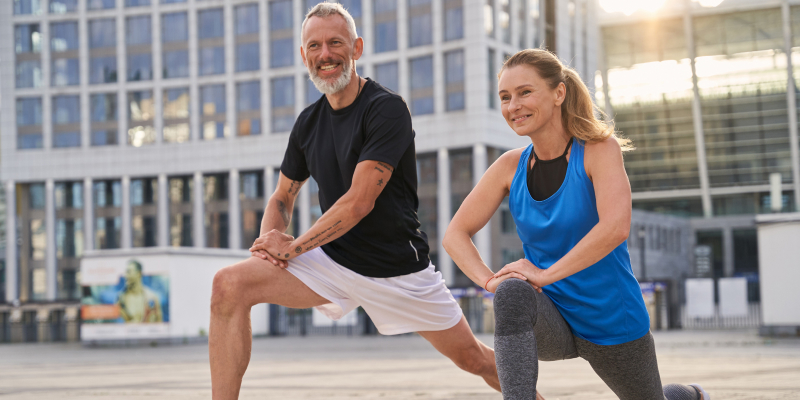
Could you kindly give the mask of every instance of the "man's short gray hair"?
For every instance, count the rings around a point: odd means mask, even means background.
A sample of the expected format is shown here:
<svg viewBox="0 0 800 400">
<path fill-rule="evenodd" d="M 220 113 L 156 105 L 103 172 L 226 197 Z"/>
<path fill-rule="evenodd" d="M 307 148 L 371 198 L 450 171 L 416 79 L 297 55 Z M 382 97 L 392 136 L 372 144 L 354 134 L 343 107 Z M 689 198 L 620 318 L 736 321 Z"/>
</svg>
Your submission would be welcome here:
<svg viewBox="0 0 800 400">
<path fill-rule="evenodd" d="M 324 18 L 336 14 L 340 15 L 345 19 L 352 42 L 358 39 L 355 22 L 353 18 L 350 14 L 340 3 L 328 2 L 323 1 L 318 4 L 309 10 L 301 26 L 301 41 L 305 42 L 303 36 L 304 29 L 309 19 L 315 16 Z"/>
</svg>

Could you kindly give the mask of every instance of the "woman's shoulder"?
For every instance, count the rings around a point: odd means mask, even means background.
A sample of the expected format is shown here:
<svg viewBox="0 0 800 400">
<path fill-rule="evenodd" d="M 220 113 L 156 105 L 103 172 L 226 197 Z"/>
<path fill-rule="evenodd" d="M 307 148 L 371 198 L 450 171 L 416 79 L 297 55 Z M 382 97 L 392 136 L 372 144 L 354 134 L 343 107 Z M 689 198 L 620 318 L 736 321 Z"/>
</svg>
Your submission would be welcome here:
<svg viewBox="0 0 800 400">
<path fill-rule="evenodd" d="M 519 164 L 521 155 L 528 147 L 521 147 L 523 148 L 518 148 L 507 151 L 500 156 L 495 162 L 493 166 L 497 165 L 498 168 L 502 168 L 504 170 L 515 170 Z"/>
</svg>

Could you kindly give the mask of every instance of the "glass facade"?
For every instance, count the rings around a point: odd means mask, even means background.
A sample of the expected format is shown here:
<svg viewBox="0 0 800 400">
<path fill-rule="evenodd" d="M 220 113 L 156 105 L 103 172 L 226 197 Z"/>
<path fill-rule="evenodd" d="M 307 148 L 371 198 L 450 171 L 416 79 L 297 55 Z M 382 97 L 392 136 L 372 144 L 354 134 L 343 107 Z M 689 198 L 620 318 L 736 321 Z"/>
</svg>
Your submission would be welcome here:
<svg viewBox="0 0 800 400">
<path fill-rule="evenodd" d="M 114 145 L 118 143 L 118 129 L 117 120 L 118 110 L 117 93 L 103 93 L 101 94 L 92 94 L 90 98 L 91 110 L 91 145 L 95 146 Z"/>
<path fill-rule="evenodd" d="M 72 13 L 77 11 L 78 7 L 78 0 L 49 0 L 49 12 L 52 14 L 59 14 Z"/>
<path fill-rule="evenodd" d="M 90 65 L 90 83 L 94 84 L 111 83 L 117 82 L 116 34 L 116 22 L 112 17 L 107 19 L 102 19 L 90 20 L 88 25 L 89 29 Z"/>
<path fill-rule="evenodd" d="M 150 80 L 153 78 L 152 61 L 151 16 L 144 16 L 128 17 L 126 20 L 126 36 L 127 76 L 128 81 Z"/>
<path fill-rule="evenodd" d="M 192 228 L 192 205 L 194 181 L 193 176 L 180 176 L 176 177 L 170 177 L 168 181 L 169 191 L 169 245 L 173 247 L 190 247 L 193 245 Z"/>
<path fill-rule="evenodd" d="M 431 44 L 433 39 L 432 12 L 432 5 L 431 0 L 409 0 L 408 4 L 409 24 L 409 47 L 414 47 Z"/>
<path fill-rule="evenodd" d="M 204 222 L 206 247 L 215 248 L 229 248 L 229 221 L 228 188 L 229 182 L 227 173 L 221 173 L 219 174 L 208 174 L 203 176 L 204 191 Z"/>
<path fill-rule="evenodd" d="M 165 89 L 162 96 L 163 102 L 163 116 L 164 120 L 163 133 L 163 138 L 164 142 L 173 143 L 187 142 L 190 138 L 189 119 L 189 88 L 172 88 L 170 89 Z"/>
<path fill-rule="evenodd" d="M 68 22 L 52 23 L 50 27 L 51 59 L 51 86 L 71 86 L 79 84 L 79 57 L 78 53 L 79 49 L 78 26 L 77 21 Z"/>
<path fill-rule="evenodd" d="M 57 283 L 57 299 L 77 299 L 80 295 L 75 277 L 79 266 L 79 260 L 83 253 L 84 245 L 83 194 L 83 183 L 79 181 L 70 181 L 68 182 L 56 182 L 54 186 L 54 201 L 56 210 L 55 239 L 58 276 Z"/>
<path fill-rule="evenodd" d="M 241 248 L 249 248 L 260 235 L 260 228 L 265 207 L 265 200 L 264 175 L 263 171 L 249 171 L 240 173 L 240 182 L 239 186 L 240 190 L 239 197 L 241 204 L 242 215 L 241 218 Z"/>
<path fill-rule="evenodd" d="M 14 26 L 15 54 L 16 61 L 15 74 L 15 84 L 16 88 L 33 88 L 42 86 L 41 55 L 41 36 L 39 24 L 25 24 Z"/>
<path fill-rule="evenodd" d="M 17 149 L 35 149 L 43 147 L 42 123 L 42 103 L 41 98 L 17 98 L 16 103 L 17 144 Z"/>
<path fill-rule="evenodd" d="M 72 147 L 80 147 L 81 142 L 80 127 L 80 101 L 78 95 L 65 95 L 63 96 L 53 96 L 52 101 L 53 147 L 57 148 Z"/>
<path fill-rule="evenodd" d="M 769 185 L 771 176 L 777 176 L 781 184 L 790 184 L 792 180 L 787 93 L 787 57 L 785 53 L 781 8 L 774 8 L 700 15 L 691 18 L 703 140 L 712 215 L 731 215 L 770 212 L 763 204 L 767 195 L 755 187 Z M 636 150 L 626 154 L 625 165 L 634 193 L 667 190 L 698 189 L 701 181 L 692 108 L 694 96 L 689 44 L 683 18 L 665 18 L 659 20 L 607 26 L 603 30 L 607 70 L 596 79 L 599 107 L 614 111 L 616 128 L 633 141 Z M 691 216 L 703 214 L 700 197 L 693 198 L 634 201 L 634 207 L 674 214 Z M 754 187 L 751 193 L 716 195 L 715 188 Z M 794 209 L 793 195 L 786 194 L 788 205 L 783 211 Z M 795 7 L 792 20 L 800 20 Z"/>
<path fill-rule="evenodd" d="M 375 65 L 375 80 L 385 87 L 395 92 L 399 92 L 398 62 L 394 61 Z"/>
<path fill-rule="evenodd" d="M 397 0 L 373 0 L 373 7 L 374 31 L 373 35 L 374 45 L 374 52 L 379 53 L 397 50 L 398 46 L 397 35 L 397 25 L 398 21 L 397 10 Z"/>
<path fill-rule="evenodd" d="M 410 77 L 410 110 L 412 115 L 431 114 L 434 112 L 433 82 L 433 56 L 423 56 L 425 57 L 414 58 L 409 61 Z"/>
<path fill-rule="evenodd" d="M 234 12 L 235 18 L 236 48 L 236 71 L 254 71 L 260 69 L 259 30 L 259 23 L 258 4 L 248 4 L 235 7 Z"/>
<path fill-rule="evenodd" d="M 176 12 L 162 15 L 162 76 L 165 79 L 189 77 L 188 39 L 188 27 L 187 14 L 184 12 Z"/>
<path fill-rule="evenodd" d="M 158 189 L 158 182 L 157 178 L 139 178 L 131 180 L 130 185 L 132 244 L 133 247 L 152 247 L 157 245 L 157 211 Z"/>
<path fill-rule="evenodd" d="M 261 90 L 260 81 L 253 81 L 238 83 L 236 87 L 237 93 L 237 136 L 261 135 Z"/>
<path fill-rule="evenodd" d="M 198 21 L 198 39 L 199 53 L 198 57 L 199 63 L 199 76 L 209 75 L 224 74 L 225 69 L 224 32 L 223 12 L 222 8 L 199 10 L 197 15 Z"/>
<path fill-rule="evenodd" d="M 294 124 L 295 120 L 294 103 L 294 77 L 276 78 L 271 80 L 271 108 L 272 132 L 289 132 Z"/>
<path fill-rule="evenodd" d="M 137 147 L 154 143 L 156 139 L 156 134 L 153 127 L 153 123 L 155 112 L 153 94 L 151 90 L 145 90 L 143 91 L 133 91 L 127 93 L 128 124 L 127 139 L 127 144 Z"/>
<path fill-rule="evenodd" d="M 269 8 L 270 22 L 269 27 L 270 31 L 269 35 L 270 39 L 270 68 L 284 67 L 293 65 L 294 59 L 293 30 L 293 23 L 292 0 L 269 1 Z"/>
<path fill-rule="evenodd" d="M 449 111 L 461 110 L 465 109 L 464 54 L 464 50 L 456 50 L 445 53 L 444 57 L 445 61 L 445 81 L 446 103 L 446 110 Z"/>
<path fill-rule="evenodd" d="M 447 41 L 462 39 L 464 36 L 463 0 L 444 0 L 444 40 Z"/>
<path fill-rule="evenodd" d="M 94 240 L 96 249 L 110 249 L 119 248 L 121 244 L 121 205 L 122 201 L 121 192 L 121 182 L 118 180 L 102 180 L 93 182 L 94 213 L 95 223 L 94 232 L 95 236 Z"/>
<path fill-rule="evenodd" d="M 214 85 L 200 86 L 201 105 L 200 103 L 201 111 L 202 139 L 206 140 L 210 140 L 228 137 L 229 133 L 226 121 L 226 107 L 225 84 L 216 84 Z"/>
</svg>

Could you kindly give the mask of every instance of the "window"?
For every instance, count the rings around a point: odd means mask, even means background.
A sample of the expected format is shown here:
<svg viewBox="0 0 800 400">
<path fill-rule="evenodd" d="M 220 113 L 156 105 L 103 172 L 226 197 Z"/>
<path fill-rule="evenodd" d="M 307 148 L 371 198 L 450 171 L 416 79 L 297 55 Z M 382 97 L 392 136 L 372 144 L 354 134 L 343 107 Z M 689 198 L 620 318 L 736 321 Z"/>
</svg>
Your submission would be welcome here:
<svg viewBox="0 0 800 400">
<path fill-rule="evenodd" d="M 53 96 L 52 101 L 53 144 L 54 148 L 73 147 L 80 147 L 80 100 L 78 95 L 67 95 L 65 96 Z"/>
<path fill-rule="evenodd" d="M 229 248 L 228 233 L 229 229 L 228 222 L 228 187 L 229 185 L 228 174 L 222 173 L 220 174 L 208 174 L 203 177 L 204 185 L 204 222 L 206 241 L 206 246 L 210 248 Z"/>
<path fill-rule="evenodd" d="M 55 184 L 54 189 L 55 206 L 57 210 L 64 209 L 83 209 L 83 183 L 79 181 L 75 182 L 59 182 Z"/>
<path fill-rule="evenodd" d="M 361 36 L 360 34 L 362 30 L 362 20 L 361 22 L 362 14 L 362 0 L 339 0 L 338 2 L 350 13 L 354 20 L 356 26 L 357 34 Z"/>
<path fill-rule="evenodd" d="M 157 178 L 141 178 L 137 179 L 132 179 L 130 184 L 132 237 L 133 247 L 151 247 L 157 244 L 156 238 L 157 234 L 156 222 L 157 218 L 157 208 L 158 182 Z"/>
<path fill-rule="evenodd" d="M 67 13 L 76 12 L 78 7 L 78 0 L 49 0 L 49 12 L 52 14 L 62 14 Z"/>
<path fill-rule="evenodd" d="M 113 83 L 117 81 L 116 38 L 116 25 L 114 19 L 110 18 L 89 21 L 90 72 L 90 83 L 94 84 L 105 83 Z"/>
<path fill-rule="evenodd" d="M 294 60 L 293 57 L 294 48 L 293 41 L 293 31 L 292 0 L 281 0 L 269 2 L 270 20 L 270 68 L 277 68 L 293 65 Z"/>
<path fill-rule="evenodd" d="M 52 23 L 50 26 L 51 57 L 52 61 L 51 76 L 51 85 L 56 86 L 79 85 L 79 53 L 78 26 L 77 22 L 72 21 L 70 22 Z"/>
<path fill-rule="evenodd" d="M 42 13 L 41 4 L 40 0 L 14 0 L 14 15 L 37 15 Z"/>
<path fill-rule="evenodd" d="M 426 56 L 417 58 L 410 59 L 410 71 L 411 105 L 410 110 L 412 115 L 431 114 L 434 112 L 433 96 L 433 56 Z"/>
<path fill-rule="evenodd" d="M 171 89 L 165 89 L 163 93 L 163 116 L 164 120 L 163 135 L 164 142 L 177 143 L 185 142 L 190 139 L 189 124 L 189 88 L 173 88 Z"/>
<path fill-rule="evenodd" d="M 42 126 L 42 105 L 41 98 L 18 98 L 16 101 L 16 107 L 17 141 L 17 145 L 18 149 L 34 149 L 43 147 Z"/>
<path fill-rule="evenodd" d="M 77 22 L 73 21 L 69 22 L 52 23 L 50 27 L 51 45 L 51 50 L 54 52 L 63 52 L 73 50 L 78 50 L 79 46 L 78 37 L 78 29 Z"/>
<path fill-rule="evenodd" d="M 117 136 L 117 95 L 114 93 L 103 93 L 101 94 L 92 94 L 90 98 L 91 108 L 91 146 L 115 145 L 118 141 Z"/>
<path fill-rule="evenodd" d="M 498 16 L 498 22 L 501 30 L 502 38 L 503 42 L 511 44 L 511 28 L 510 23 L 511 19 L 510 0 L 500 0 L 500 12 Z"/>
<path fill-rule="evenodd" d="M 374 22 L 375 53 L 378 53 L 397 50 L 397 0 L 373 0 Z"/>
<path fill-rule="evenodd" d="M 465 109 L 464 66 L 464 50 L 456 50 L 445 53 L 445 77 L 446 111 L 461 110 Z"/>
<path fill-rule="evenodd" d="M 240 190 L 239 197 L 241 200 L 242 220 L 242 239 L 241 248 L 249 248 L 260 234 L 260 228 L 263 216 L 264 206 L 264 194 L 265 190 L 264 186 L 263 171 L 253 171 L 240 173 Z"/>
<path fill-rule="evenodd" d="M 235 17 L 236 47 L 236 72 L 258 70 L 260 66 L 259 38 L 258 34 L 259 30 L 258 9 L 258 4 L 248 4 L 235 7 L 234 12 Z"/>
<path fill-rule="evenodd" d="M 169 177 L 169 204 L 170 221 L 169 244 L 174 247 L 187 246 L 192 246 L 192 204 L 194 180 L 192 176 Z"/>
<path fill-rule="evenodd" d="M 151 4 L 150 0 L 125 0 L 125 6 L 128 7 L 148 6 Z"/>
<path fill-rule="evenodd" d="M 152 56 L 151 17 L 145 16 L 128 17 L 126 21 L 126 27 L 127 81 L 152 80 Z"/>
<path fill-rule="evenodd" d="M 199 75 L 203 76 L 208 75 L 221 74 L 225 72 L 224 31 L 223 12 L 222 8 L 217 8 L 199 11 L 198 14 Z"/>
<path fill-rule="evenodd" d="M 259 80 L 258 81 L 245 82 L 237 83 L 236 89 L 237 101 L 237 136 L 261 135 L 260 101 L 261 97 Z"/>
<path fill-rule="evenodd" d="M 319 91 L 311 80 L 306 75 L 306 94 L 305 103 L 307 106 L 315 102 L 320 99 L 323 94 Z"/>
<path fill-rule="evenodd" d="M 83 248 L 83 219 L 67 219 L 57 218 L 56 223 L 56 249 L 57 259 L 81 257 Z"/>
<path fill-rule="evenodd" d="M 445 0 L 444 5 L 444 40 L 447 41 L 461 39 L 464 37 L 463 26 L 464 22 L 463 11 L 463 0 Z"/>
<path fill-rule="evenodd" d="M 87 0 L 87 10 L 110 9 L 116 7 L 116 0 Z"/>
<path fill-rule="evenodd" d="M 282 78 L 274 78 L 271 82 L 272 132 L 287 132 L 291 130 L 295 120 L 294 111 L 294 77 L 284 77 Z"/>
<path fill-rule="evenodd" d="M 95 218 L 95 248 L 100 249 L 120 248 L 121 216 L 121 182 L 118 180 L 98 180 L 93 183 L 94 212 Z"/>
<path fill-rule="evenodd" d="M 495 62 L 495 58 L 496 53 L 494 49 L 488 49 L 488 53 L 487 57 L 488 61 L 488 75 L 489 85 L 488 100 L 489 107 L 493 109 L 496 108 L 497 94 L 497 82 Z"/>
<path fill-rule="evenodd" d="M 415 47 L 430 44 L 432 43 L 432 17 L 431 0 L 409 0 L 409 47 Z"/>
<path fill-rule="evenodd" d="M 227 117 L 226 112 L 226 92 L 224 84 L 200 86 L 202 136 L 204 140 L 211 140 L 221 138 L 228 137 L 229 133 L 226 121 Z"/>
<path fill-rule="evenodd" d="M 153 127 L 154 107 L 152 91 L 147 90 L 143 91 L 138 91 L 128 92 L 127 97 L 128 107 L 128 132 L 127 136 L 128 144 L 137 147 L 155 142 L 155 132 Z"/>
<path fill-rule="evenodd" d="M 393 91 L 397 92 L 399 91 L 398 74 L 399 76 L 398 67 L 398 63 L 395 61 L 375 65 L 375 73 L 376 81 L 385 87 Z"/>
<path fill-rule="evenodd" d="M 162 75 L 164 79 L 185 77 L 189 77 L 188 36 L 188 29 L 187 14 L 183 12 L 171 13 L 162 15 L 162 51 L 163 59 Z"/>
<path fill-rule="evenodd" d="M 15 86 L 18 88 L 29 88 L 40 87 L 42 84 L 42 76 L 40 56 L 41 48 L 41 35 L 38 24 L 26 24 L 14 26 L 16 60 L 15 77 Z"/>
<path fill-rule="evenodd" d="M 489 38 L 494 37 L 494 8 L 495 0 L 485 0 L 484 11 L 484 27 L 485 33 Z"/>
</svg>

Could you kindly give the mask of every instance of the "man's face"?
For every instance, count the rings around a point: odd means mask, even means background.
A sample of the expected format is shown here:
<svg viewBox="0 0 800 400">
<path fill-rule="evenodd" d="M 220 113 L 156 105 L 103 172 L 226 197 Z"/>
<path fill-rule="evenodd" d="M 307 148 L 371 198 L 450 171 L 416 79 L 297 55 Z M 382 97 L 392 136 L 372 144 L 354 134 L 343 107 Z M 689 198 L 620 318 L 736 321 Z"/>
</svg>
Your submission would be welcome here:
<svg viewBox="0 0 800 400">
<path fill-rule="evenodd" d="M 141 275 L 137 268 L 134 264 L 128 264 L 126 268 L 125 275 L 125 282 L 126 286 L 130 286 L 135 282 L 141 281 Z"/>
<path fill-rule="evenodd" d="M 350 36 L 344 17 L 335 14 L 327 17 L 312 17 L 307 21 L 303 33 L 303 45 L 301 49 L 301 55 L 309 73 L 310 78 L 318 90 L 325 94 L 332 94 L 343 90 L 349 83 L 352 76 L 354 61 L 359 58 L 363 49 L 363 41 L 359 38 L 353 41 Z"/>
</svg>

